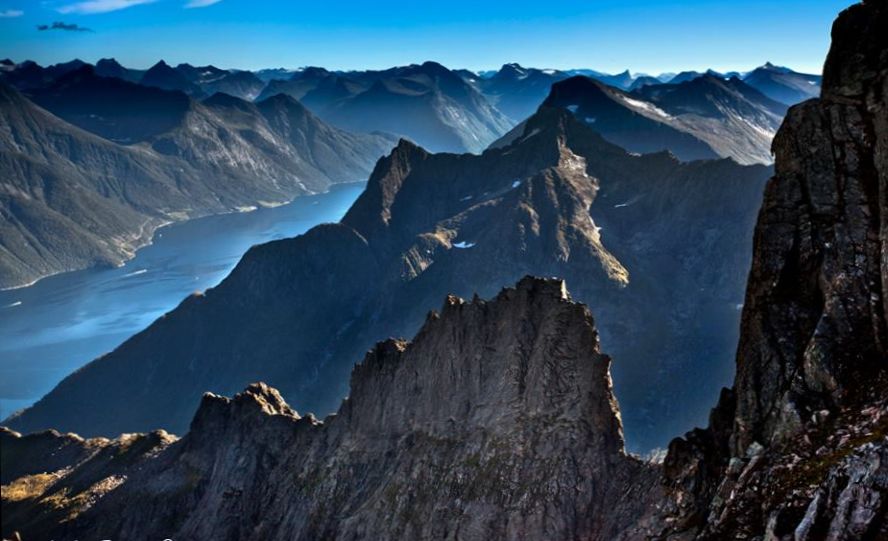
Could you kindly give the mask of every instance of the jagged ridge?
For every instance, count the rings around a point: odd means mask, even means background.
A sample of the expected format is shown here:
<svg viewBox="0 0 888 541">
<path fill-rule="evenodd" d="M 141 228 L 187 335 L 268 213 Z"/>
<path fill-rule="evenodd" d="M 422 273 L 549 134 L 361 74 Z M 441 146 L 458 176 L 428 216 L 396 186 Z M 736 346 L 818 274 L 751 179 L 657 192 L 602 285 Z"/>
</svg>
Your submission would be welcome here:
<svg viewBox="0 0 888 541">
<path fill-rule="evenodd" d="M 656 494 L 642 488 L 654 480 L 654 470 L 625 454 L 618 412 L 610 381 L 610 359 L 600 352 L 598 335 L 588 309 L 571 301 L 561 280 L 527 278 L 488 302 L 448 297 L 440 314 L 432 312 L 413 341 L 391 340 L 379 343 L 352 372 L 350 397 L 323 423 L 294 413 L 275 390 L 257 383 L 231 399 L 206 394 L 185 438 L 168 446 L 153 439 L 108 489 L 109 462 L 96 471 L 97 458 L 72 457 L 41 486 L 22 477 L 15 486 L 30 486 L 28 499 L 4 498 L 3 534 L 19 529 L 25 537 L 101 537 L 168 536 L 185 539 L 233 538 L 294 539 L 340 538 L 427 539 L 456 535 L 469 540 L 504 536 L 516 539 L 565 538 L 618 539 Z M 97 455 L 119 454 L 130 437 L 100 443 Z M 70 519 L 21 520 L 43 516 L 39 510 L 59 505 Z M 25 447 L 28 439 L 12 435 L 2 441 Z M 67 437 L 54 434 L 41 437 L 59 440 Z M 11 459 L 13 469 L 26 456 Z M 83 489 L 93 496 L 87 505 Z"/>
</svg>

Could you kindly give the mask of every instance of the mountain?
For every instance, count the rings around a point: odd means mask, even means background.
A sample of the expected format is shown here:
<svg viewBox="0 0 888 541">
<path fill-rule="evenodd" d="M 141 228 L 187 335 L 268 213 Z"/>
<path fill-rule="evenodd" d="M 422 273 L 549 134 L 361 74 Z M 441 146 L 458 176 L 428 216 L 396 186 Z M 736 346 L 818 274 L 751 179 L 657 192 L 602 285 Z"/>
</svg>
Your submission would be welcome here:
<svg viewBox="0 0 888 541">
<path fill-rule="evenodd" d="M 51 433 L 23 437 L 10 431 L 0 432 L 4 475 L 16 480 L 36 461 L 71 468 L 54 483 L 27 483 L 27 477 L 4 486 L 3 534 L 14 528 L 25 538 L 48 536 L 58 538 L 165 536 L 187 539 L 235 538 L 292 539 L 346 538 L 413 539 L 445 538 L 455 531 L 468 540 L 506 537 L 624 539 L 626 526 L 636 520 L 658 493 L 642 488 L 656 480 L 655 468 L 626 455 L 609 375 L 610 359 L 602 353 L 592 317 L 583 306 L 571 302 L 562 281 L 526 278 L 488 302 L 448 297 L 440 313 L 431 313 L 413 341 L 390 340 L 377 344 L 352 371 L 349 396 L 336 414 L 322 421 L 295 413 L 275 389 L 256 383 L 230 399 L 207 393 L 202 399 L 188 434 L 179 441 L 163 432 L 105 440 L 83 440 Z M 114 476 L 103 484 L 97 476 Z"/>
<path fill-rule="evenodd" d="M 634 152 L 645 153 L 667 150 L 683 160 L 707 159 L 717 157 L 730 157 L 743 164 L 771 163 L 770 143 L 786 109 L 785 106 L 766 97 L 736 78 L 727 81 L 709 76 L 702 76 L 681 84 L 647 85 L 629 94 L 586 77 L 574 77 L 555 84 L 543 105 L 566 108 L 609 140 Z M 524 126 L 518 126 L 494 145 L 501 146 L 520 134 Z"/>
<path fill-rule="evenodd" d="M 476 90 L 458 75 L 437 63 L 427 62 L 421 65 L 412 65 L 358 76 L 365 81 L 372 81 L 366 90 L 315 109 L 322 118 L 345 129 L 364 132 L 383 131 L 409 138 L 434 151 L 461 152 L 479 152 L 511 128 L 512 123 Z M 350 74 L 348 78 L 355 78 L 356 74 Z"/>
<path fill-rule="evenodd" d="M 141 79 L 143 73 L 137 70 L 128 69 L 124 67 L 112 58 L 103 58 L 98 61 L 93 68 L 97 76 L 116 78 L 135 83 Z"/>
<path fill-rule="evenodd" d="M 671 124 L 703 141 L 720 156 L 730 157 L 741 163 L 772 163 L 771 142 L 787 111 L 787 106 L 767 97 L 737 78 L 726 79 L 706 75 L 678 85 L 649 85 L 637 90 L 632 97 L 637 96 L 669 115 Z"/>
<path fill-rule="evenodd" d="M 745 167 L 728 160 L 684 164 L 664 153 L 636 157 L 609 143 L 565 111 L 543 108 L 528 121 L 526 134 L 507 147 L 475 155 L 431 154 L 405 140 L 376 167 L 365 190 L 340 223 L 320 226 L 299 237 L 254 247 L 218 287 L 194 297 L 112 352 L 70 376 L 32 408 L 7 422 L 20 432 L 51 427 L 88 435 L 107 435 L 162 427 L 180 434 L 186 429 L 195 403 L 205 390 L 231 395 L 251 381 L 264 380 L 277 387 L 301 410 L 331 412 L 347 390 L 343 384 L 353 362 L 380 336 L 409 336 L 416 332 L 427 313 L 446 293 L 491 295 L 526 274 L 564 277 L 579 301 L 588 302 L 601 315 L 603 337 L 626 362 L 616 373 L 626 410 L 623 417 L 635 448 L 653 448 L 703 419 L 716 389 L 729 382 L 754 218 L 769 169 L 762 166 Z M 102 407 L 87 398 L 98 388 L 107 389 Z M 693 390 L 688 390 L 688 373 L 695 374 Z M 626 334 L 640 337 L 632 341 L 618 339 Z M 699 270 L 689 276 L 687 265 Z"/>
<path fill-rule="evenodd" d="M 319 67 L 308 67 L 291 74 L 287 79 L 274 79 L 269 81 L 257 99 L 260 100 L 278 94 L 286 94 L 293 98 L 301 101 L 308 93 L 316 88 L 326 80 L 331 80 L 340 79 L 339 75 Z M 357 88 L 355 93 L 361 90 L 366 90 L 366 86 L 362 85 Z M 326 105 L 326 101 L 321 105 Z"/>
<path fill-rule="evenodd" d="M 561 280 L 526 278 L 488 302 L 448 296 L 442 311 L 428 313 L 413 342 L 391 339 L 377 344 L 351 372 L 350 391 L 334 417 L 299 416 L 272 387 L 254 383 L 231 399 L 205 393 L 185 437 L 178 439 L 162 431 L 90 440 L 54 431 L 24 435 L 2 428 L 2 535 L 11 538 L 67 538 L 132 537 L 308 539 L 326 538 L 421 539 L 660 539 L 669 541 L 743 539 L 814 541 L 886 540 L 888 489 L 888 320 L 887 203 L 880 188 L 888 172 L 885 94 L 888 8 L 884 2 L 863 2 L 843 11 L 835 23 L 821 97 L 792 108 L 775 140 L 776 173 L 767 186 L 757 223 L 733 387 L 723 390 L 708 425 L 672 442 L 662 466 L 626 457 L 620 436 L 620 418 L 601 345 L 609 340 L 585 308 L 571 301 Z M 420 162 L 441 160 L 402 143 L 385 182 L 373 187 L 347 224 L 364 215 L 382 231 L 422 215 L 405 213 L 397 198 L 414 183 L 407 171 Z M 547 171 L 544 180 L 524 181 L 522 191 L 567 204 L 586 187 L 578 158 L 558 147 L 560 165 Z M 469 254 L 493 240 L 507 251 L 513 238 L 468 236 L 461 253 Z M 455 202 L 440 197 L 451 186 L 430 180 L 433 215 Z M 543 230 L 551 213 L 531 211 L 525 198 L 523 210 Z M 433 268 L 417 249 L 408 272 Z M 568 130 L 583 127 L 561 112 L 548 111 Z M 565 247 L 584 232 L 561 226 Z M 468 227 L 480 218 L 466 214 L 447 225 Z M 634 342 L 647 334 L 624 329 L 622 342 Z M 320 235 L 349 234 L 329 224 Z M 565 130 L 563 142 L 577 145 Z"/>
<path fill-rule="evenodd" d="M 587 69 L 576 69 L 572 70 L 567 70 L 566 73 L 571 76 L 583 76 L 588 77 L 605 84 L 611 86 L 624 90 L 628 90 L 633 83 L 634 79 L 629 70 L 616 74 L 609 74 Z"/>
<path fill-rule="evenodd" d="M 816 539 L 888 539 L 886 512 L 888 449 L 888 366 L 888 287 L 886 204 L 883 188 L 888 165 L 883 149 L 887 143 L 885 53 L 888 48 L 888 9 L 884 3 L 866 2 L 845 9 L 833 26 L 833 43 L 825 65 L 822 96 L 792 108 L 775 140 L 776 174 L 768 186 L 756 229 L 755 248 L 743 314 L 735 383 L 715 408 L 709 428 L 693 432 L 671 443 L 665 466 L 673 503 L 668 523 L 688 537 L 715 539 L 769 537 L 812 541 Z"/>
<path fill-rule="evenodd" d="M 174 128 L 182 123 L 192 105 L 191 101 L 185 94 L 128 82 L 120 78 L 100 76 L 92 66 L 85 66 L 63 76 L 44 88 L 31 91 L 29 96 L 37 104 L 70 123 L 115 142 L 127 144 L 148 140 Z"/>
<path fill-rule="evenodd" d="M 787 68 L 775 66 L 769 62 L 747 74 L 744 78 L 744 82 L 771 98 L 780 102 L 791 105 L 819 96 L 820 92 L 821 76 L 812 75 L 795 72 Z"/>
<path fill-rule="evenodd" d="M 662 83 L 658 78 L 650 76 L 638 76 L 632 83 L 629 88 L 630 91 L 634 91 L 639 89 L 645 86 L 654 85 L 658 85 Z"/>
<path fill-rule="evenodd" d="M 40 88 L 52 82 L 58 77 L 62 76 L 71 71 L 77 70 L 86 64 L 79 60 L 72 60 L 74 61 L 53 65 L 54 66 L 43 67 L 32 61 L 26 61 L 13 67 L 13 69 L 4 69 L 0 74 L 0 81 L 21 90 L 26 91 L 31 89 Z"/>
<path fill-rule="evenodd" d="M 568 77 L 566 73 L 555 70 L 543 70 L 532 68 L 524 68 L 517 64 L 505 64 L 495 75 L 477 82 L 478 86 L 496 107 L 516 123 L 522 121 L 533 114 L 549 93 L 552 84 Z"/>
<path fill-rule="evenodd" d="M 236 71 L 232 72 L 228 72 L 217 79 L 202 82 L 201 86 L 207 94 L 223 93 L 241 98 L 250 101 L 257 98 L 265 87 L 265 83 L 252 73 L 248 71 Z"/>
<path fill-rule="evenodd" d="M 186 63 L 176 65 L 175 70 L 180 73 L 189 81 L 200 88 L 205 95 L 210 95 L 220 92 L 251 101 L 257 98 L 265 87 L 266 83 L 253 73 L 248 71 L 233 71 L 221 69 L 211 65 L 203 66 L 193 66 Z M 176 89 L 188 92 L 186 88 L 180 87 Z M 275 94 L 268 94 L 265 98 L 273 96 Z"/>
<path fill-rule="evenodd" d="M 63 78 L 48 94 L 41 94 L 42 102 L 70 120 L 97 134 L 89 133 L 34 104 L 5 84 L 0 101 L 0 118 L 8 128 L 0 139 L 3 160 L 0 166 L 6 188 L 1 198 L 4 221 L 0 242 L 4 255 L 0 260 L 0 287 L 10 287 L 27 283 L 46 275 L 98 264 L 118 265 L 133 255 L 135 249 L 149 241 L 155 228 L 167 222 L 259 204 L 286 201 L 298 195 L 323 190 L 332 183 L 360 180 L 393 141 L 383 136 L 350 134 L 326 125 L 296 102 L 275 100 L 259 107 L 229 96 L 200 104 L 179 93 L 143 87 L 117 79 L 96 77 L 88 66 Z M 124 147 L 96 134 L 123 139 L 140 142 Z"/>
<path fill-rule="evenodd" d="M 185 73 L 170 66 L 161 60 L 143 74 L 139 82 L 141 85 L 159 88 L 166 90 L 173 90 L 180 91 L 190 96 L 197 98 L 201 98 L 206 94 L 197 83 L 191 81 Z"/>
<path fill-rule="evenodd" d="M 705 74 L 700 72 L 694 71 L 684 71 L 675 75 L 669 79 L 668 84 L 680 84 L 686 82 L 691 81 L 700 77 Z"/>
<path fill-rule="evenodd" d="M 174 69 L 180 73 L 191 82 L 200 85 L 217 80 L 229 74 L 227 70 L 220 69 L 212 65 L 200 66 L 196 66 L 186 63 L 180 63 Z"/>
</svg>

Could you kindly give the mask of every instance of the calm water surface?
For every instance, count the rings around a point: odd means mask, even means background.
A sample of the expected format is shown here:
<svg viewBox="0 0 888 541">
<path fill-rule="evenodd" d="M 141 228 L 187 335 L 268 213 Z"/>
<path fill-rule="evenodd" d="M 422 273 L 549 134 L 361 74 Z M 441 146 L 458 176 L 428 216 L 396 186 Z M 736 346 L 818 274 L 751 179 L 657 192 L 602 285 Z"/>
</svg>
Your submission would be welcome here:
<svg viewBox="0 0 888 541">
<path fill-rule="evenodd" d="M 251 245 L 300 234 L 320 223 L 338 221 L 364 188 L 363 183 L 334 186 L 327 194 L 299 198 L 288 205 L 246 213 L 207 217 L 162 228 L 156 233 L 153 244 L 138 251 L 136 257 L 121 268 L 75 271 L 47 278 L 30 287 L 0 292 L 0 421 L 17 409 L 28 406 L 54 387 L 64 376 L 98 356 L 109 351 L 175 306 L 187 295 L 217 285 L 227 274 Z"/>
</svg>

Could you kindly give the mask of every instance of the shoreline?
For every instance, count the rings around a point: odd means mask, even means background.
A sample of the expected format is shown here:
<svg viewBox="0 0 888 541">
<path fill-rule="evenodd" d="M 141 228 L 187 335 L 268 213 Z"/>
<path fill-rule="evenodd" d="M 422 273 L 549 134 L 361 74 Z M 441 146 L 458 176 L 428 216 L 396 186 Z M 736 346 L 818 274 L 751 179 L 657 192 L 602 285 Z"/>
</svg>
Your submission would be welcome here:
<svg viewBox="0 0 888 541">
<path fill-rule="evenodd" d="M 35 285 L 42 280 L 67 273 L 106 268 L 118 268 L 125 267 L 127 263 L 136 257 L 138 251 L 153 244 L 156 234 L 163 228 L 209 217 L 236 214 L 244 214 L 291 204 L 298 199 L 326 194 L 339 187 L 345 187 L 360 184 L 367 185 L 367 180 L 333 183 L 324 192 L 312 192 L 299 195 L 283 202 L 276 202 L 260 201 L 248 206 L 235 207 L 225 212 L 219 212 L 203 214 L 178 220 L 161 221 L 157 226 L 150 230 L 150 236 L 146 242 L 139 244 L 132 244 L 132 255 L 126 258 L 118 265 L 104 265 L 97 263 L 81 267 L 62 270 L 43 275 L 25 284 L 4 287 L 0 287 L 0 293 L 24 289 Z M 147 224 L 142 224 L 143 229 Z M 135 238 L 141 238 L 140 234 Z"/>
</svg>

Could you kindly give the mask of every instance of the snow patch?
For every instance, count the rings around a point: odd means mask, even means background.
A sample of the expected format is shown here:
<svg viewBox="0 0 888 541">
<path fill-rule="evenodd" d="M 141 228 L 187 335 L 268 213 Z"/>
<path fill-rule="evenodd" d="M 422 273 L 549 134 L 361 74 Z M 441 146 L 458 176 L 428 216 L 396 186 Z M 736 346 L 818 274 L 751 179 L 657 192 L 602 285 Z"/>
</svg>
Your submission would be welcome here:
<svg viewBox="0 0 888 541">
<path fill-rule="evenodd" d="M 651 103 L 630 98 L 621 94 L 619 96 L 621 100 L 632 108 L 641 111 L 658 116 L 662 118 L 669 119 L 673 118 L 673 117 L 658 107 Z"/>
<path fill-rule="evenodd" d="M 531 132 L 522 138 L 518 143 L 522 143 L 526 141 L 532 137 L 540 133 L 540 129 L 538 128 L 534 128 Z"/>
<path fill-rule="evenodd" d="M 465 249 L 474 247 L 476 243 L 472 242 L 460 241 L 461 242 L 454 243 L 451 245 L 455 248 L 461 249 Z"/>
</svg>

